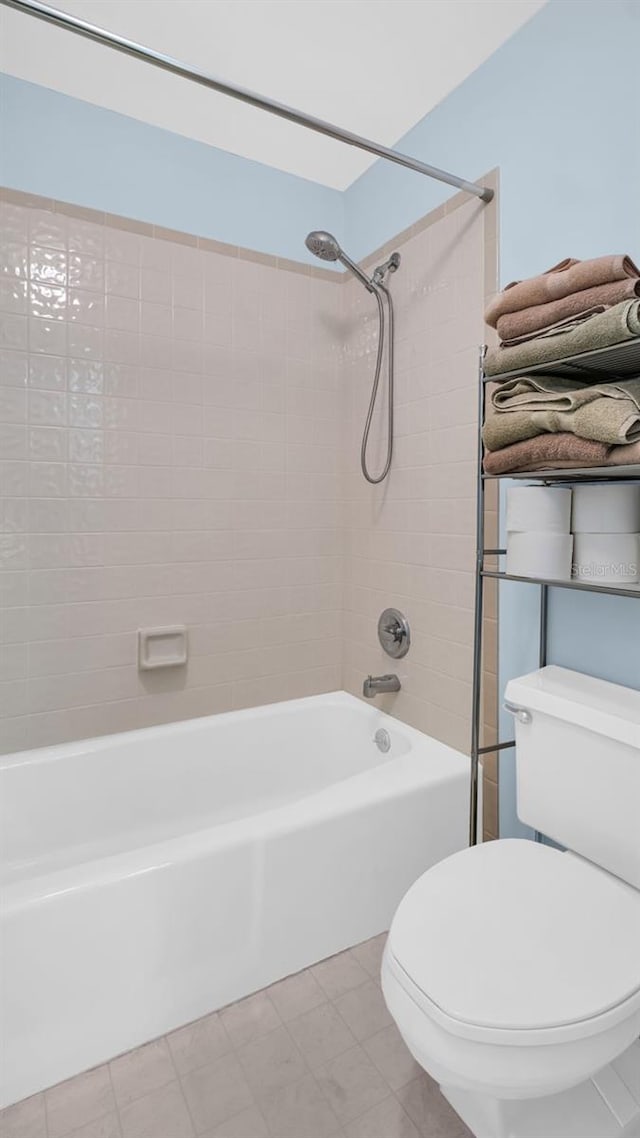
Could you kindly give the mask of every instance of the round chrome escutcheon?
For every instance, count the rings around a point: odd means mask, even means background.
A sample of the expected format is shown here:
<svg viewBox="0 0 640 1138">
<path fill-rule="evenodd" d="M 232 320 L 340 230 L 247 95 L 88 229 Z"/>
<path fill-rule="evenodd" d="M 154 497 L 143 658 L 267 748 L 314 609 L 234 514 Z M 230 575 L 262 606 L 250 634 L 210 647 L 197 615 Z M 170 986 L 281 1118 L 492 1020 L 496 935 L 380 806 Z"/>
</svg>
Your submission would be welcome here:
<svg viewBox="0 0 640 1138">
<path fill-rule="evenodd" d="M 402 612 L 394 608 L 387 608 L 382 613 L 378 622 L 378 636 L 381 646 L 388 655 L 395 659 L 399 659 L 405 656 L 409 650 L 410 644 L 410 631 L 408 621 Z"/>
</svg>

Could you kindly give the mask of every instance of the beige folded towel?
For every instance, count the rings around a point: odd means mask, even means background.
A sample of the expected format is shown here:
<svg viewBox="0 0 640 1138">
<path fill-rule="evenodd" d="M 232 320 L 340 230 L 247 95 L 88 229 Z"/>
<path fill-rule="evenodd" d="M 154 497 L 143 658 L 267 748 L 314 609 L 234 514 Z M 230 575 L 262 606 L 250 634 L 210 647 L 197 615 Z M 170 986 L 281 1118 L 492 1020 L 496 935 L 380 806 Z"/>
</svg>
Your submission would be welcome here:
<svg viewBox="0 0 640 1138">
<path fill-rule="evenodd" d="M 640 278 L 627 278 L 576 292 L 560 299 L 526 308 L 516 312 L 505 313 L 497 319 L 497 331 L 503 343 L 519 342 L 560 326 L 569 318 L 582 319 L 613 305 L 640 295 Z"/>
<path fill-rule="evenodd" d="M 506 446 L 499 450 L 486 453 L 484 460 L 485 472 L 491 474 L 503 474 L 511 472 L 594 467 L 605 465 L 613 449 L 608 445 L 597 441 L 582 439 L 571 433 L 563 432 L 555 434 L 545 434 Z M 633 449 L 633 446 L 628 448 L 612 448 L 618 450 Z"/>
<path fill-rule="evenodd" d="M 533 375 L 511 380 L 495 386 L 491 396 L 491 403 L 495 409 L 503 413 L 522 411 L 533 413 L 548 411 L 574 411 L 578 408 L 602 397 L 632 401 L 640 413 L 640 378 L 633 378 L 587 384 L 583 379 L 572 379 L 563 376 Z"/>
<path fill-rule="evenodd" d="M 609 255 L 584 261 L 567 258 L 538 276 L 509 284 L 491 301 L 485 313 L 485 321 L 494 328 L 500 316 L 562 298 L 583 290 L 629 277 L 638 279 L 640 272 L 628 255 Z"/>
<path fill-rule="evenodd" d="M 613 398 L 601 396 L 570 411 L 554 410 L 516 410 L 505 413 L 489 405 L 483 430 L 483 438 L 486 448 L 491 451 L 546 433 L 570 432 L 582 438 L 607 443 L 611 445 L 622 445 L 640 440 L 640 411 L 632 398 Z"/>
<path fill-rule="evenodd" d="M 486 353 L 484 367 L 486 375 L 496 377 L 507 372 L 526 369 L 530 367 L 576 355 L 640 337 L 640 300 L 632 299 L 620 303 L 590 318 L 571 330 L 553 336 L 537 338 L 514 346 L 491 348 Z"/>
</svg>

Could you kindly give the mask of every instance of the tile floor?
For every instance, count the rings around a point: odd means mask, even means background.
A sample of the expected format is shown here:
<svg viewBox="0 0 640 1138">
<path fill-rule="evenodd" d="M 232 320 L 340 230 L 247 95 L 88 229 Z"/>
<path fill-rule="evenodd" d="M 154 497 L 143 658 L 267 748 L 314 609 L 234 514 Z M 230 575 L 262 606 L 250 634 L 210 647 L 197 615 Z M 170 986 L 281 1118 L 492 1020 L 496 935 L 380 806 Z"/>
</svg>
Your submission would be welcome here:
<svg viewBox="0 0 640 1138">
<path fill-rule="evenodd" d="M 0 1114 L 0 1138 L 300 1138 L 473 1138 L 441 1095 L 437 1087 L 410 1057 L 384 1005 L 378 979 L 384 934 L 309 968 L 237 1003 L 7 1109 Z"/>
</svg>

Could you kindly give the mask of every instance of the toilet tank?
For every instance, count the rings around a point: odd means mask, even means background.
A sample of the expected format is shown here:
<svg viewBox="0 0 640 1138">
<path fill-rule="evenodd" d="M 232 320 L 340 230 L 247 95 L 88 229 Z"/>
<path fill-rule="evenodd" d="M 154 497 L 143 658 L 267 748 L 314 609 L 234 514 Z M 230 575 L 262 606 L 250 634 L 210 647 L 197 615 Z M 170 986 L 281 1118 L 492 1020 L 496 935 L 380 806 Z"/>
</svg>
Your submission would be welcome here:
<svg viewBox="0 0 640 1138">
<path fill-rule="evenodd" d="M 556 666 L 549 666 L 509 682 L 505 691 L 505 706 L 514 713 L 516 746 L 517 810 L 519 820 L 640 889 L 640 692 Z"/>
</svg>

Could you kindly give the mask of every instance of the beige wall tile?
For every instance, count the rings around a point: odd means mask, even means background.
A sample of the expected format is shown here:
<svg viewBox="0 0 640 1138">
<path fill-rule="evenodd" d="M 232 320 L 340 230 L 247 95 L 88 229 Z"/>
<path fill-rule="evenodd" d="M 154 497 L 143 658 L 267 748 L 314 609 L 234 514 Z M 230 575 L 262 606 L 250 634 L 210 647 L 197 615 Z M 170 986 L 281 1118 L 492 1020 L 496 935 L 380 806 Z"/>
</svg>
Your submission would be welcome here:
<svg viewBox="0 0 640 1138">
<path fill-rule="evenodd" d="M 457 196 L 366 259 L 371 264 L 400 246 L 403 264 L 392 280 L 397 320 L 397 427 L 394 469 L 384 487 L 369 488 L 359 473 L 360 436 L 370 392 L 376 342 L 371 298 L 348 276 L 122 218 L 8 191 L 0 195 L 11 231 L 32 249 L 33 274 L 59 279 L 60 306 L 27 324 L 25 286 L 1 294 L 9 345 L 3 357 L 2 439 L 13 514 L 13 572 L 6 573 L 7 635 L 18 649 L 9 659 L 7 681 L 17 685 L 6 746 L 37 745 L 344 687 L 360 695 L 363 675 L 393 667 L 376 644 L 376 617 L 388 603 L 405 609 L 415 635 L 412 653 L 401 665 L 403 692 L 382 702 L 387 710 L 463 750 L 468 750 L 472 628 L 477 356 L 484 294 L 496 290 L 497 212 Z M 193 657 L 183 675 L 139 678 L 135 664 L 136 627 L 184 621 L 189 627 Z M 485 729 L 495 724 L 496 624 L 495 590 L 488 586 Z M 372 466 L 383 460 L 384 423 L 375 420 Z M 492 485 L 487 494 L 489 535 L 496 534 L 497 499 Z M 234 647 L 230 670 L 221 667 L 220 628 Z"/>
<path fill-rule="evenodd" d="M 11 606 L 6 633 L 16 643 L 6 662 L 4 684 L 10 728 L 2 735 L 5 749 L 59 742 L 340 687 L 341 526 L 339 353 L 326 328 L 339 312 L 336 279 L 325 273 L 313 279 L 258 253 L 62 203 L 8 193 L 1 196 L 7 224 L 23 244 L 30 240 L 35 302 L 44 315 L 27 326 L 26 288 L 3 291 L 0 303 L 7 333 L 0 417 L 3 440 L 5 511 L 11 519 L 12 574 L 3 573 L 5 599 Z M 136 631 L 139 626 L 186 622 L 195 648 L 188 667 L 173 674 L 140 676 L 136 666 Z M 199 640 L 198 633 L 220 619 L 225 621 L 225 644 L 235 648 L 228 673 L 219 640 Z M 60 305 L 53 310 L 51 279 L 59 280 Z M 305 418 L 309 431 L 295 428 Z"/>
<path fill-rule="evenodd" d="M 496 783 L 498 782 L 498 752 L 493 752 L 495 753 L 483 755 L 482 762 L 484 777 Z"/>
<path fill-rule="evenodd" d="M 347 384 L 343 457 L 348 535 L 345 554 L 345 687 L 358 696 L 367 672 L 398 671 L 403 691 L 380 702 L 387 711 L 468 753 L 470 740 L 472 618 L 474 583 L 478 348 L 484 337 L 483 314 L 486 293 L 496 288 L 496 211 L 457 195 L 447 205 L 367 259 L 368 266 L 398 246 L 404 259 L 391 284 L 395 303 L 397 335 L 397 373 L 396 460 L 385 488 L 366 487 L 357 470 L 359 442 L 374 366 L 375 341 L 371 303 L 357 282 L 348 281 L 344 288 L 348 316 L 346 364 Z M 390 603 L 404 610 L 413 629 L 413 646 L 408 657 L 396 663 L 381 653 L 375 637 L 378 613 Z M 486 726 L 495 727 L 497 648 L 494 598 L 489 598 L 486 631 L 488 641 L 483 714 Z M 487 496 L 488 544 L 497 543 L 497 500 L 493 486 Z M 490 790 L 487 813 L 495 834 L 495 797 Z M 372 449 L 372 464 L 380 464 L 383 451 Z M 383 435 L 384 423 L 377 423 L 377 437 Z"/>
</svg>

